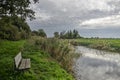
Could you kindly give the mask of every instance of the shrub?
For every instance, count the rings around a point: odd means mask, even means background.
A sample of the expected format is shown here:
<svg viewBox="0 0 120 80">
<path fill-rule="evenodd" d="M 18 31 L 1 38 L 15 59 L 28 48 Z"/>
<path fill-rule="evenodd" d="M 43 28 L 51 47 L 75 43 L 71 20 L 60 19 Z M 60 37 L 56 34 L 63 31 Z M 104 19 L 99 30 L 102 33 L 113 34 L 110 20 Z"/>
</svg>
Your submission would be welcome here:
<svg viewBox="0 0 120 80">
<path fill-rule="evenodd" d="M 15 19 L 12 17 L 5 16 L 7 17 L 2 17 L 0 20 L 0 39 L 15 40 L 25 39 L 29 38 L 30 33 L 30 29 L 26 22 L 21 20 L 20 18 L 16 17 L 16 19 Z"/>
</svg>

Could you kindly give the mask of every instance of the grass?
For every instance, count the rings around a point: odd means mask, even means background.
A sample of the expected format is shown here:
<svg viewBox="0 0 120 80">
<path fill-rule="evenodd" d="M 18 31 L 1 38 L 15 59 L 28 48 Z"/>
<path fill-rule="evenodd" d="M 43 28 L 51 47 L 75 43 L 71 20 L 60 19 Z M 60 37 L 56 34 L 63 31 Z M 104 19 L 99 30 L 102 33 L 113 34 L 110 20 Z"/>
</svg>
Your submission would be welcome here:
<svg viewBox="0 0 120 80">
<path fill-rule="evenodd" d="M 36 49 L 33 45 L 25 41 L 6 41 L 0 40 L 0 80 L 74 80 L 73 76 L 67 73 L 67 71 L 62 68 L 61 67 L 56 60 L 51 57 L 49 53 Z M 13 60 L 16 55 L 17 55 L 20 50 L 22 50 L 22 54 L 24 58 L 30 58 L 31 60 L 31 67 L 30 69 L 23 72 L 24 71 L 15 71 L 14 68 L 14 60 Z"/>
<path fill-rule="evenodd" d="M 35 37 L 31 37 L 33 38 L 29 40 L 29 44 L 30 42 L 36 49 L 45 51 L 50 54 L 50 56 L 54 58 L 62 67 L 70 73 L 72 74 L 73 72 L 72 68 L 74 61 L 73 63 L 73 59 L 77 56 L 75 55 L 79 56 L 80 55 L 76 54 L 74 49 L 72 45 L 71 46 L 67 43 L 69 42 L 65 40 L 62 40 L 54 38 L 50 39 L 49 37 L 49 39 L 37 37 L 38 38 Z"/>
<path fill-rule="evenodd" d="M 120 52 L 120 39 L 74 39 L 76 40 L 71 40 L 71 42 L 75 45 L 80 45 L 89 47 L 98 49 L 103 50 L 111 51 L 116 52 Z"/>
</svg>

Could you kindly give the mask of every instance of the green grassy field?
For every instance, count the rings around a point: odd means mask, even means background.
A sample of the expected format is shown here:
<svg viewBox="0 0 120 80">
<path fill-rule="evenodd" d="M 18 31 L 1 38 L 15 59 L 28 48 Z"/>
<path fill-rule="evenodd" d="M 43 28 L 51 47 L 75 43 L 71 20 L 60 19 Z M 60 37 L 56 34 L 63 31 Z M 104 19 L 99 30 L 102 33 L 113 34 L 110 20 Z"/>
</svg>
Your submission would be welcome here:
<svg viewBox="0 0 120 80">
<path fill-rule="evenodd" d="M 36 49 L 32 46 L 27 45 L 26 42 L 27 41 L 5 41 L 1 40 L 0 43 L 0 80 L 74 80 L 72 76 L 72 75 L 69 74 L 62 68 L 60 66 L 49 54 L 39 50 L 34 50 Z M 31 60 L 31 67 L 30 69 L 23 72 L 24 71 L 15 71 L 14 68 L 14 58 L 18 53 L 21 49 L 22 50 L 22 54 L 24 58 L 30 58 Z"/>
<path fill-rule="evenodd" d="M 94 48 L 104 50 L 112 51 L 116 52 L 120 52 L 120 39 L 76 39 L 71 41 L 73 41 L 73 44 L 77 45 L 81 45 Z"/>
</svg>

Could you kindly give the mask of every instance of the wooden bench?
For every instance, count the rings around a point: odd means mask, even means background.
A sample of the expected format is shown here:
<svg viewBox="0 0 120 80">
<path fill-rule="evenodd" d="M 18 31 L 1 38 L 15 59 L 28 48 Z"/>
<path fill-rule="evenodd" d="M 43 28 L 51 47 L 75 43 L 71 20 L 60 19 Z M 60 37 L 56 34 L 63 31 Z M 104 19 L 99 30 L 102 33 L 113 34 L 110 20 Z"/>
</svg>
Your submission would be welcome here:
<svg viewBox="0 0 120 80">
<path fill-rule="evenodd" d="M 30 60 L 31 59 L 23 59 L 21 55 L 21 52 L 20 52 L 15 56 L 14 60 L 15 64 L 15 68 L 18 70 L 22 70 L 29 69 L 31 67 Z"/>
</svg>

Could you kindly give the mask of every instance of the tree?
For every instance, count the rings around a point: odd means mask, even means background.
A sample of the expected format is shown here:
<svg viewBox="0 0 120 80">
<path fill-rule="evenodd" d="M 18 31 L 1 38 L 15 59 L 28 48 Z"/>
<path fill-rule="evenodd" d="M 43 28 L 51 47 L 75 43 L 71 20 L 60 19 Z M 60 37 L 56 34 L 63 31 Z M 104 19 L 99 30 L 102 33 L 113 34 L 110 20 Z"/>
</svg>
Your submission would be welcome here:
<svg viewBox="0 0 120 80">
<path fill-rule="evenodd" d="M 25 20 L 27 17 L 31 19 L 34 19 L 34 11 L 29 8 L 29 5 L 32 3 L 30 1 L 32 0 L 0 0 L 0 19 L 1 19 L 5 20 L 4 24 L 6 24 L 11 23 L 11 24 L 16 26 L 20 29 L 21 28 L 25 30 L 27 31 L 25 32 L 30 32 L 30 28 L 29 27 L 25 21 Z M 39 1 L 37 0 L 33 0 L 35 3 Z"/>
<path fill-rule="evenodd" d="M 59 38 L 59 32 L 54 32 L 54 36 L 55 38 Z"/>
<path fill-rule="evenodd" d="M 72 39 L 81 38 L 77 30 L 74 29 L 73 31 L 69 30 L 66 32 L 64 31 L 60 33 L 60 38 L 65 39 Z"/>
<path fill-rule="evenodd" d="M 73 32 L 73 38 L 79 38 L 80 36 L 77 30 L 74 29 Z"/>
<path fill-rule="evenodd" d="M 30 32 L 31 32 L 30 28 L 27 23 L 26 20 L 28 17 L 30 20 L 34 19 L 34 13 L 36 13 L 32 10 L 30 8 L 31 1 L 35 2 L 34 3 L 38 2 L 38 0 L 0 0 L 0 38 L 3 39 L 13 40 L 24 39 L 28 38 L 30 36 Z"/>
<path fill-rule="evenodd" d="M 64 39 L 65 37 L 65 31 L 61 31 L 63 32 L 60 32 L 60 38 Z"/>
<path fill-rule="evenodd" d="M 34 31 L 36 30 L 32 31 L 32 36 L 38 36 L 39 32 L 38 34 L 38 31 Z"/>
<path fill-rule="evenodd" d="M 30 6 L 28 6 L 32 3 L 30 1 L 32 0 L 0 0 L 0 17 L 7 16 L 12 16 L 16 17 L 17 16 L 21 17 L 21 19 L 25 20 L 27 17 L 31 19 L 30 20 L 34 19 L 34 11 L 30 9 Z M 35 4 L 37 1 L 38 3 L 38 0 L 33 0 Z"/>
<path fill-rule="evenodd" d="M 73 34 L 71 30 L 70 29 L 69 35 L 71 39 L 73 38 Z"/>
<path fill-rule="evenodd" d="M 38 35 L 42 37 L 47 37 L 47 36 L 43 29 L 39 29 L 38 31 Z"/>
</svg>

